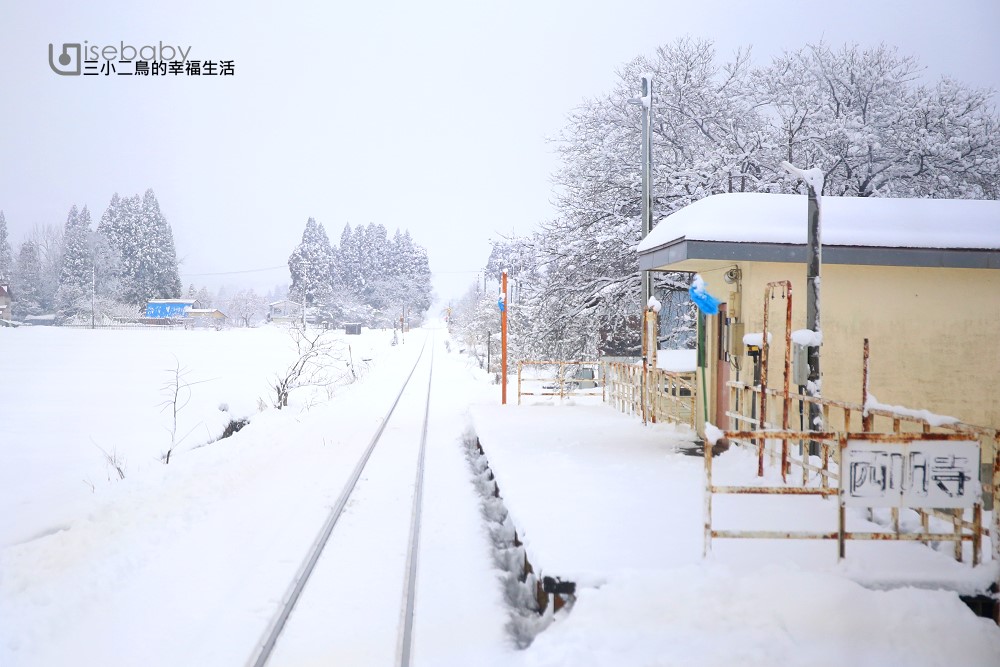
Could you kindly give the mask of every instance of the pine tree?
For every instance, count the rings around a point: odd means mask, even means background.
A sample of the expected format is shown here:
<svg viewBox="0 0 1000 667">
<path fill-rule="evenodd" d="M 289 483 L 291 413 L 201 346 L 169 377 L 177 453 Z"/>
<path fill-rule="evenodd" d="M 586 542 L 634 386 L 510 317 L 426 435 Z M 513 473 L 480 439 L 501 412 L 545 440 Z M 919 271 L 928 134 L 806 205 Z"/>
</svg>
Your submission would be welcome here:
<svg viewBox="0 0 1000 667">
<path fill-rule="evenodd" d="M 152 189 L 148 189 L 143 196 L 140 217 L 140 227 L 147 232 L 143 237 L 146 241 L 146 251 L 149 263 L 148 269 L 150 277 L 149 285 L 150 293 L 146 298 L 180 298 L 182 291 L 182 285 L 179 276 L 177 257 L 171 227 L 161 212 L 158 202 Z"/>
<path fill-rule="evenodd" d="M 7 225 L 3 211 L 0 209 L 0 285 L 9 285 L 13 271 L 13 257 L 12 248 L 9 241 Z"/>
<path fill-rule="evenodd" d="M 360 227 L 357 233 L 353 233 L 349 222 L 342 231 L 338 255 L 338 281 L 341 286 L 351 291 L 359 291 L 362 287 L 360 251 Z"/>
<path fill-rule="evenodd" d="M 41 290 L 42 272 L 42 265 L 38 245 L 32 240 L 27 240 L 20 247 L 13 277 L 12 294 L 12 311 L 17 318 L 22 319 L 27 316 L 40 314 L 44 312 Z"/>
<path fill-rule="evenodd" d="M 56 304 L 61 317 L 71 317 L 81 310 L 90 308 L 90 296 L 92 287 L 94 264 L 89 212 L 86 206 L 79 213 L 75 204 L 70 210 L 64 231 L 64 245 Z"/>
<path fill-rule="evenodd" d="M 175 248 L 171 228 L 161 212 L 154 193 L 150 188 L 143 197 L 136 196 L 121 198 L 116 192 L 104 214 L 97 230 L 106 237 L 119 258 L 117 275 L 121 299 L 130 304 L 141 304 L 151 298 L 176 298 L 181 295 L 182 287 L 179 276 Z"/>
<path fill-rule="evenodd" d="M 302 240 L 290 257 L 288 263 L 292 281 L 290 292 L 294 300 L 304 301 L 311 305 L 319 303 L 325 298 L 331 287 L 330 273 L 333 256 L 332 248 L 324 228 L 313 219 L 309 218 L 302 236 Z"/>
</svg>

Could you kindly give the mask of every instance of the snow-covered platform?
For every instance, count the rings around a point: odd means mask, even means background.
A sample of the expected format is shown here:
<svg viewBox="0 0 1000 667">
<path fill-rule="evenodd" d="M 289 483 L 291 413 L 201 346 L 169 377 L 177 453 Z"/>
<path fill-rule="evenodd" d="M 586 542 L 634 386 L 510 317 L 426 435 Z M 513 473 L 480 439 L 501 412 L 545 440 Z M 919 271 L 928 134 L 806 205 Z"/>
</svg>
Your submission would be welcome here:
<svg viewBox="0 0 1000 667">
<path fill-rule="evenodd" d="M 916 543 L 848 542 L 846 558 L 838 563 L 835 540 L 715 540 L 708 558 L 703 557 L 703 459 L 685 456 L 677 449 L 692 444 L 694 432 L 667 424 L 646 425 L 590 398 L 539 405 L 478 406 L 472 409 L 472 423 L 532 565 L 538 573 L 577 582 L 577 600 L 571 612 L 537 637 L 529 652 L 532 665 L 662 664 L 656 660 L 670 656 L 665 664 L 790 664 L 802 665 L 885 664 L 939 665 L 961 655 L 964 664 L 993 665 L 1000 646 L 1000 631 L 990 620 L 974 617 L 955 594 L 984 590 L 995 575 L 994 562 L 974 568 L 950 558 L 950 544 L 938 551 Z M 802 496 L 715 496 L 713 510 L 714 527 L 726 529 L 836 530 L 836 501 Z M 735 448 L 714 459 L 713 478 L 719 484 L 755 484 L 757 463 L 755 453 Z M 848 530 L 879 530 L 861 511 L 848 516 Z"/>
<path fill-rule="evenodd" d="M 503 497 L 533 563 L 547 574 L 595 586 L 613 573 L 633 569 L 661 569 L 703 563 L 703 460 L 682 455 L 677 448 L 689 446 L 696 436 L 688 427 L 669 424 L 642 424 L 638 418 L 621 414 L 591 397 L 564 404 L 481 406 L 473 411 L 474 428 L 496 476 Z M 715 539 L 708 560 L 715 563 L 757 567 L 780 563 L 792 568 L 840 575 L 872 588 L 907 586 L 948 589 L 964 593 L 986 590 L 994 576 L 993 563 L 975 568 L 953 561 L 950 544 L 939 552 L 920 544 L 865 541 L 847 542 L 847 557 L 838 564 L 835 541 Z M 733 529 L 835 531 L 837 525 L 836 500 L 797 496 L 742 496 L 714 497 L 714 528 Z M 738 447 L 715 459 L 716 484 L 756 484 L 756 456 Z M 859 511 L 848 515 L 849 531 L 880 530 Z"/>
</svg>

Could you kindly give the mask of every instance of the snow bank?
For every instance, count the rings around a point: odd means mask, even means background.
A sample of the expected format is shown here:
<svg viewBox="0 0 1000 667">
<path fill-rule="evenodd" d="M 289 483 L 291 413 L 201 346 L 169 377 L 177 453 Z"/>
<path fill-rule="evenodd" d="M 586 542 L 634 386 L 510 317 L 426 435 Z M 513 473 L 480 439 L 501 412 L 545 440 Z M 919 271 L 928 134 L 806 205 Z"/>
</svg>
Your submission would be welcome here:
<svg viewBox="0 0 1000 667">
<path fill-rule="evenodd" d="M 772 565 L 759 570 L 707 564 L 667 570 L 622 572 L 597 589 L 582 590 L 571 614 L 540 635 L 518 664 L 539 666 L 698 665 L 707 667 L 788 666 L 823 667 L 904 665 L 914 667 L 959 664 L 970 667 L 995 667 L 1000 650 L 1000 629 L 987 619 L 975 618 L 953 593 L 913 589 L 873 591 L 831 575 L 802 572 L 784 565 Z"/>
</svg>

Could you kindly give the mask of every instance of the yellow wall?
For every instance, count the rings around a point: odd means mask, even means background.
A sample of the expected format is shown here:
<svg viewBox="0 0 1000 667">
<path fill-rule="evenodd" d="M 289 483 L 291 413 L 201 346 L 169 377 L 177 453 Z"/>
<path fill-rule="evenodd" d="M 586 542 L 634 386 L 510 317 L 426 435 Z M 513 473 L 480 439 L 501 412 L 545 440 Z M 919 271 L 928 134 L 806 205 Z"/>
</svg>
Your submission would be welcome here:
<svg viewBox="0 0 1000 667">
<path fill-rule="evenodd" d="M 869 390 L 879 401 L 949 415 L 969 423 L 1000 428 L 1000 271 L 985 269 L 957 269 L 827 265 L 822 268 L 820 321 L 823 334 L 820 362 L 823 376 L 822 396 L 860 404 L 864 338 L 869 338 L 871 351 Z M 747 334 L 763 330 L 763 296 L 767 282 L 788 279 L 792 281 L 792 330 L 805 328 L 806 293 L 805 265 L 749 262 L 739 263 L 742 274 L 740 314 Z M 769 316 L 769 330 L 773 332 L 768 385 L 779 389 L 783 379 L 785 302 L 774 299 Z M 728 302 L 736 287 L 723 281 L 724 270 L 707 266 L 703 275 L 710 293 Z M 705 336 L 710 367 L 717 356 L 711 321 Z M 752 365 L 749 357 L 743 356 L 740 380 L 751 382 Z M 714 369 L 709 367 L 708 388 L 714 387 Z M 710 419 L 716 418 L 709 400 Z"/>
<path fill-rule="evenodd" d="M 927 410 L 976 424 L 1000 429 L 1000 270 L 856 266 L 824 264 L 821 279 L 821 325 L 824 340 L 821 348 L 822 392 L 824 397 L 861 403 L 863 338 L 871 340 L 870 391 L 880 402 Z M 804 264 L 741 262 L 741 317 L 747 333 L 762 331 L 764 286 L 772 280 L 791 279 L 793 286 L 793 330 L 805 328 L 806 285 Z M 774 336 L 770 353 L 769 386 L 781 388 L 784 350 L 784 301 L 774 299 L 769 316 L 769 328 Z M 735 286 L 723 282 L 724 268 L 706 265 L 703 275 L 709 292 L 727 302 Z M 712 362 L 717 357 L 711 321 L 706 335 L 710 416 L 715 415 Z M 740 380 L 751 382 L 752 364 L 744 355 Z"/>
</svg>

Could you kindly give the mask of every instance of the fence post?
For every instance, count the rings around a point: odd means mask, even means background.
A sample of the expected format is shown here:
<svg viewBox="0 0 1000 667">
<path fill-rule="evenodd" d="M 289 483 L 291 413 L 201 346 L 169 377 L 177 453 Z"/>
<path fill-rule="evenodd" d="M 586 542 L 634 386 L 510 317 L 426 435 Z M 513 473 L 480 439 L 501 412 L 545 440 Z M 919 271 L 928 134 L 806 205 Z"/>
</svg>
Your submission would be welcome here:
<svg viewBox="0 0 1000 667">
<path fill-rule="evenodd" d="M 712 446 L 706 438 L 703 444 L 704 449 L 703 451 L 705 471 L 704 516 L 703 557 L 706 557 L 711 550 L 712 532 Z"/>
<path fill-rule="evenodd" d="M 847 432 L 839 434 L 837 453 L 838 479 L 838 561 L 845 559 L 845 537 L 846 517 L 844 501 L 844 480 L 848 476 L 843 467 L 843 452 L 847 445 Z"/>
<path fill-rule="evenodd" d="M 521 385 L 522 377 L 522 370 L 523 362 L 519 360 L 518 365 L 518 405 L 522 404 L 521 403 L 522 389 L 522 383 Z"/>
<path fill-rule="evenodd" d="M 993 449 L 994 459 L 992 481 L 992 512 L 993 522 L 991 536 L 993 565 L 995 573 L 997 572 L 995 584 L 1000 588 L 1000 567 L 996 567 L 1000 562 L 1000 429 L 993 433 Z"/>
</svg>

